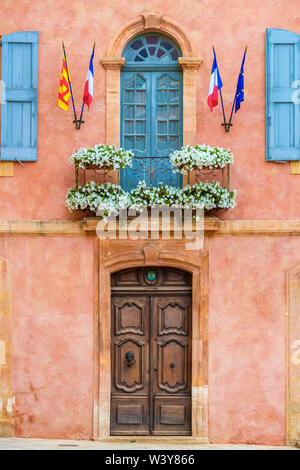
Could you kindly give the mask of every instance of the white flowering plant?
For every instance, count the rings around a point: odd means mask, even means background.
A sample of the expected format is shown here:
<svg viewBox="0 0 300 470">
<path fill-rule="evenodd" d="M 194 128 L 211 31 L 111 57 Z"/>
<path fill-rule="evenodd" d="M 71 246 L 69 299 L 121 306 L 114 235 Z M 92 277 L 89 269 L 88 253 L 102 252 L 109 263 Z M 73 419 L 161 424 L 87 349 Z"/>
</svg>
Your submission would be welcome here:
<svg viewBox="0 0 300 470">
<path fill-rule="evenodd" d="M 144 208 L 158 206 L 177 207 L 181 207 L 182 203 L 181 189 L 177 187 L 165 185 L 161 183 L 156 187 L 149 185 L 143 180 L 139 182 L 137 186 L 128 193 L 130 208 L 136 209 L 141 211 Z"/>
<path fill-rule="evenodd" d="M 207 211 L 215 209 L 228 209 L 236 207 L 236 197 L 237 191 L 235 190 L 230 191 L 227 187 L 223 187 L 217 182 L 198 182 L 192 186 L 188 185 L 181 190 L 182 194 L 182 200 L 185 206 L 193 208 L 203 207 Z"/>
<path fill-rule="evenodd" d="M 204 169 L 224 168 L 225 165 L 233 163 L 233 155 L 229 149 L 224 149 L 220 147 L 211 147 L 205 144 L 201 145 L 198 144 L 193 147 L 189 145 L 183 147 L 179 150 L 174 151 L 169 157 L 171 162 L 175 169 L 174 172 L 178 172 L 185 175 L 188 171 L 191 171 L 206 168 Z"/>
<path fill-rule="evenodd" d="M 149 186 L 142 180 L 137 186 L 129 192 L 129 198 L 130 208 L 134 208 L 138 210 L 144 207 L 162 206 L 178 208 L 188 208 L 195 209 L 203 207 L 206 211 L 214 209 L 227 209 L 235 207 L 236 190 L 230 191 L 226 188 L 221 187 L 218 182 L 199 182 L 192 186 L 188 185 L 183 188 L 165 185 L 161 183 L 156 187 Z"/>
<path fill-rule="evenodd" d="M 96 212 L 98 208 L 103 209 L 104 211 L 104 216 L 109 216 L 112 212 L 118 214 L 120 209 L 128 207 L 128 195 L 121 187 L 121 186 L 110 183 L 98 184 L 92 181 L 91 181 L 82 186 L 78 186 L 77 188 L 69 189 L 66 198 L 66 205 L 69 211 L 89 209 L 92 212 Z"/>
<path fill-rule="evenodd" d="M 199 182 L 192 186 L 188 185 L 183 188 L 165 185 L 161 183 L 156 187 L 147 185 L 145 181 L 140 181 L 137 186 L 129 192 L 124 191 L 121 186 L 110 183 L 99 184 L 92 181 L 82 186 L 69 190 L 66 199 L 66 205 L 70 211 L 88 209 L 93 212 L 102 209 L 105 217 L 112 213 L 119 214 L 120 209 L 135 209 L 138 213 L 146 208 L 157 206 L 180 208 L 189 208 L 193 209 L 202 208 L 207 211 L 214 209 L 227 209 L 235 207 L 236 190 L 230 191 L 226 188 L 221 187 L 218 182 Z"/>
<path fill-rule="evenodd" d="M 71 156 L 70 160 L 75 166 L 77 168 L 85 169 L 92 166 L 107 171 L 123 169 L 127 166 L 132 167 L 132 159 L 134 155 L 131 151 L 125 150 L 122 148 L 118 148 L 114 145 L 98 144 L 91 148 L 82 148 L 77 151 Z"/>
</svg>

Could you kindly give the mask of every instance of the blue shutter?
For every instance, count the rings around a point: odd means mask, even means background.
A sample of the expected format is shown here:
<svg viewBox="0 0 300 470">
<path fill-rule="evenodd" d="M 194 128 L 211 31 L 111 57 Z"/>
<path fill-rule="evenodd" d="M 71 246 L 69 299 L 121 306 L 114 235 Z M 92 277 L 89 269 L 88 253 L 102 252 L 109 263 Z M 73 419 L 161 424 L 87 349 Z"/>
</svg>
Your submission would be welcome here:
<svg viewBox="0 0 300 470">
<path fill-rule="evenodd" d="M 300 160 L 300 104 L 296 105 L 293 101 L 293 95 L 297 89 L 292 87 L 293 82 L 300 79 L 300 35 L 286 30 L 276 29 L 267 29 L 266 32 L 266 104 L 266 156 L 268 161 L 277 161 Z"/>
<path fill-rule="evenodd" d="M 34 31 L 21 32 L 13 33 L 2 36 L 2 93 L 1 116 L 1 152 L 0 156 L 1 160 L 10 161 L 37 161 L 37 90 L 38 68 L 38 32 Z"/>
</svg>

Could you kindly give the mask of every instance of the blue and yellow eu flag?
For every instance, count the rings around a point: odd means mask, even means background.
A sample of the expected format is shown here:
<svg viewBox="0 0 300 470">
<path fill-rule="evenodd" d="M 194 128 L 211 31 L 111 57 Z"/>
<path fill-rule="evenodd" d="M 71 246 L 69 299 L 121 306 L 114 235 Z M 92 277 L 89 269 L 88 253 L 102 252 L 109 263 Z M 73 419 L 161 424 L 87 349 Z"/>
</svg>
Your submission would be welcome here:
<svg viewBox="0 0 300 470">
<path fill-rule="evenodd" d="M 246 50 L 245 50 L 241 67 L 240 72 L 238 79 L 236 92 L 235 103 L 235 113 L 240 109 L 240 105 L 243 100 L 244 102 L 244 65 L 246 54 Z"/>
</svg>

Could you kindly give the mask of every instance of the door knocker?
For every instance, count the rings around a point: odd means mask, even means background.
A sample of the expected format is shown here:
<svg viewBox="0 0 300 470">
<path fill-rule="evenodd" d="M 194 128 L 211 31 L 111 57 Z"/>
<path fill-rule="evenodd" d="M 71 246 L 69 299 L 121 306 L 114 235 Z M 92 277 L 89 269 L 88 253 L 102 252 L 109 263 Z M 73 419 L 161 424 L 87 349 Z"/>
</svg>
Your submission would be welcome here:
<svg viewBox="0 0 300 470">
<path fill-rule="evenodd" d="M 125 362 L 128 367 L 130 367 L 134 365 L 135 365 L 136 362 L 134 353 L 132 351 L 128 351 L 127 353 L 126 351 L 125 358 Z"/>
</svg>

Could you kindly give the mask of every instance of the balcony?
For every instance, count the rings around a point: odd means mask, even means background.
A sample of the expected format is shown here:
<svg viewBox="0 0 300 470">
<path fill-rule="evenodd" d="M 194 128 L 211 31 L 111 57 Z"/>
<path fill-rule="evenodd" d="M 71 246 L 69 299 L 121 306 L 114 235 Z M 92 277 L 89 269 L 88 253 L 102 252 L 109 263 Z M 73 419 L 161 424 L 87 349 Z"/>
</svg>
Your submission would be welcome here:
<svg viewBox="0 0 300 470">
<path fill-rule="evenodd" d="M 67 195 L 66 204 L 70 211 L 77 210 L 89 211 L 91 215 L 95 214 L 99 208 L 104 210 L 104 215 L 107 216 L 114 212 L 118 214 L 119 209 L 134 208 L 139 212 L 146 208 L 155 206 L 189 208 L 194 209 L 203 208 L 206 213 L 212 213 L 222 210 L 227 210 L 235 206 L 236 190 L 230 191 L 230 166 L 233 161 L 233 157 L 228 150 L 213 148 L 207 146 L 185 147 L 166 157 L 135 157 L 132 152 L 107 145 L 98 145 L 91 149 L 81 149 L 72 156 L 71 160 L 74 165 L 74 187 L 69 190 Z M 169 184 L 175 181 L 174 174 L 179 185 Z"/>
</svg>

